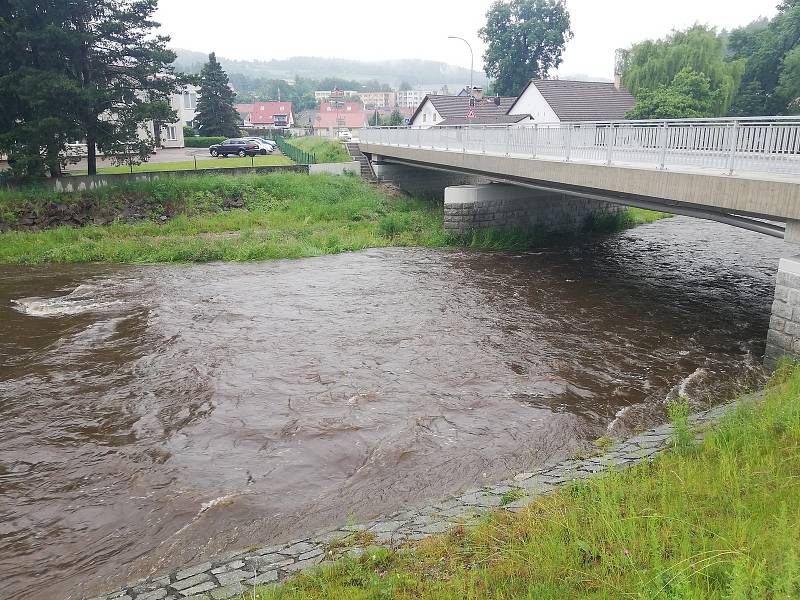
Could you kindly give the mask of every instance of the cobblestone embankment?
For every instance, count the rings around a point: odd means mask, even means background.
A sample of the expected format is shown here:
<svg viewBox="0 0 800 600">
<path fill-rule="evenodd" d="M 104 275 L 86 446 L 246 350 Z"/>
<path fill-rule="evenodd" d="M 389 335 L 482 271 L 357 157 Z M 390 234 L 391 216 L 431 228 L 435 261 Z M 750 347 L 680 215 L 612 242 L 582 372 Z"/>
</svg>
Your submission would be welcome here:
<svg viewBox="0 0 800 600">
<path fill-rule="evenodd" d="M 202 564 L 190 566 L 171 574 L 138 582 L 112 593 L 96 597 L 91 600 L 221 600 L 237 597 L 257 586 L 281 581 L 302 570 L 323 564 L 345 555 L 358 555 L 364 552 L 366 546 L 384 546 L 396 548 L 421 539 L 446 532 L 454 527 L 468 522 L 491 510 L 519 511 L 539 495 L 551 492 L 561 485 L 599 475 L 611 468 L 621 469 L 649 460 L 668 447 L 672 432 L 672 425 L 662 425 L 615 444 L 602 456 L 576 460 L 569 460 L 531 472 L 520 473 L 495 485 L 469 490 L 439 502 L 381 517 L 368 522 L 343 527 L 283 544 L 226 553 Z M 691 417 L 690 422 L 701 429 L 717 419 L 733 405 L 723 405 Z"/>
</svg>

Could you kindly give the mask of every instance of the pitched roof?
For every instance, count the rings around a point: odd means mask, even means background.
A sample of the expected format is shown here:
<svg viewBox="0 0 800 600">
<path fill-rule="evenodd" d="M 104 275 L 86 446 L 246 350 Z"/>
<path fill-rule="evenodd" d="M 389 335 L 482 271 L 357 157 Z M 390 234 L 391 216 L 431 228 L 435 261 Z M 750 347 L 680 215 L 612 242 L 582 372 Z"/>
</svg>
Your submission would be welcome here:
<svg viewBox="0 0 800 600">
<path fill-rule="evenodd" d="M 274 124 L 274 115 L 293 115 L 292 102 L 257 102 L 252 105 L 251 113 L 251 124 L 268 125 Z"/>
<path fill-rule="evenodd" d="M 410 120 L 414 121 L 424 105 L 426 100 L 430 101 L 438 113 L 444 118 L 465 118 L 470 110 L 469 96 L 459 96 L 427 95 L 416 109 Z M 473 109 L 475 113 L 476 119 L 495 116 L 504 116 L 517 99 L 510 97 L 500 97 L 498 106 L 495 97 L 475 98 L 475 105 Z"/>
<path fill-rule="evenodd" d="M 560 80 L 531 80 L 520 95 L 521 99 L 531 86 L 535 86 L 556 114 L 561 121 L 595 121 L 618 120 L 624 119 L 627 112 L 635 106 L 635 100 L 628 90 L 621 86 L 618 90 L 614 83 Z M 508 111 L 513 110 L 513 104 Z"/>
<path fill-rule="evenodd" d="M 335 128 L 339 127 L 354 128 L 363 128 L 367 122 L 367 113 L 365 112 L 361 103 L 352 101 L 340 102 L 341 106 L 338 109 L 329 102 L 321 103 L 320 110 L 316 122 L 313 126 L 321 128 Z"/>
<path fill-rule="evenodd" d="M 493 125 L 510 124 L 517 123 L 530 117 L 527 115 L 518 114 L 520 115 L 500 115 L 480 116 L 476 115 L 474 119 L 462 116 L 458 117 L 448 117 L 436 125 L 441 126 L 464 125 Z"/>
</svg>

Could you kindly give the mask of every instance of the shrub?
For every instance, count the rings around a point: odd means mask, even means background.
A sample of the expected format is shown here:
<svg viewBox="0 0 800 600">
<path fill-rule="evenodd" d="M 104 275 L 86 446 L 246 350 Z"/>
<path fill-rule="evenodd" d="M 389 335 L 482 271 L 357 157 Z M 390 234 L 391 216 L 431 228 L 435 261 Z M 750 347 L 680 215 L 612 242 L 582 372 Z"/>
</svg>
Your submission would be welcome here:
<svg viewBox="0 0 800 600">
<path fill-rule="evenodd" d="M 212 145 L 222 143 L 226 138 L 222 137 L 191 137 L 189 138 L 185 138 L 185 146 L 192 148 L 206 148 Z"/>
</svg>

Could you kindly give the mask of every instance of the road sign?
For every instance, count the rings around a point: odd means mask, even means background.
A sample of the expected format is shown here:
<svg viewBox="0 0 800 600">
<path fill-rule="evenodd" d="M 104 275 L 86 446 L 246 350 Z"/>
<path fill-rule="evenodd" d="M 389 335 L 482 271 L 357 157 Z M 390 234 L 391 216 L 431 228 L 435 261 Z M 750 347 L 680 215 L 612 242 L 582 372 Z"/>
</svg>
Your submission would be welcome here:
<svg viewBox="0 0 800 600">
<path fill-rule="evenodd" d="M 472 109 L 470 109 L 467 115 L 467 118 L 470 119 L 474 119 L 476 118 L 476 114 L 474 110 Z"/>
</svg>

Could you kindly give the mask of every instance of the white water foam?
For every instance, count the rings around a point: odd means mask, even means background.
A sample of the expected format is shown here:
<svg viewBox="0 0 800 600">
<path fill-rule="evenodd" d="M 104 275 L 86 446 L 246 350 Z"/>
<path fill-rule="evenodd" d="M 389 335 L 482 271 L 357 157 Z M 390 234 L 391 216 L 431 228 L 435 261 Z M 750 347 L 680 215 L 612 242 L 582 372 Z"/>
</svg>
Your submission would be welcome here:
<svg viewBox="0 0 800 600">
<path fill-rule="evenodd" d="M 67 295 L 50 298 L 32 297 L 12 300 L 12 305 L 14 309 L 24 314 L 37 317 L 50 317 L 69 316 L 92 312 L 101 312 L 122 304 L 123 301 L 109 297 L 109 285 L 108 282 L 97 285 L 82 284 Z"/>
</svg>

